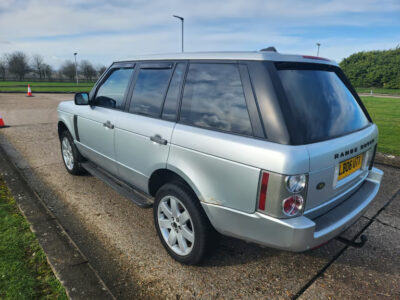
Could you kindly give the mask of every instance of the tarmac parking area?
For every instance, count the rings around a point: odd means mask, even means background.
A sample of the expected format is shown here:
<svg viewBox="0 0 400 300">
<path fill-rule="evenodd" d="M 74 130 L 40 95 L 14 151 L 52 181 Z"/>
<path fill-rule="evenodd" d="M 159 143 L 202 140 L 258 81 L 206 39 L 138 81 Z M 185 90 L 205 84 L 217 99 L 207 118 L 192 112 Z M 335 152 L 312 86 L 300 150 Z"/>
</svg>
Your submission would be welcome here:
<svg viewBox="0 0 400 300">
<path fill-rule="evenodd" d="M 201 266 L 183 266 L 170 258 L 159 241 L 154 227 L 151 209 L 141 209 L 97 179 L 90 176 L 72 176 L 66 171 L 62 162 L 57 131 L 57 106 L 60 101 L 73 99 L 73 95 L 63 94 L 41 94 L 29 99 L 22 94 L 0 94 L 0 115 L 10 127 L 0 129 L 0 148 L 9 143 L 15 150 L 17 155 L 8 157 L 26 177 L 29 185 L 43 200 L 91 263 L 112 293 L 118 298 L 149 297 L 174 299 L 247 298 L 289 298 L 298 297 L 306 299 L 347 298 L 366 298 L 389 299 L 400 298 L 400 169 L 377 164 L 385 173 L 380 192 L 365 215 L 342 235 L 351 239 L 365 233 L 369 239 L 362 249 L 348 247 L 335 240 L 315 250 L 302 253 L 293 253 L 260 247 L 231 238 L 223 237 L 214 254 L 207 258 Z"/>
</svg>

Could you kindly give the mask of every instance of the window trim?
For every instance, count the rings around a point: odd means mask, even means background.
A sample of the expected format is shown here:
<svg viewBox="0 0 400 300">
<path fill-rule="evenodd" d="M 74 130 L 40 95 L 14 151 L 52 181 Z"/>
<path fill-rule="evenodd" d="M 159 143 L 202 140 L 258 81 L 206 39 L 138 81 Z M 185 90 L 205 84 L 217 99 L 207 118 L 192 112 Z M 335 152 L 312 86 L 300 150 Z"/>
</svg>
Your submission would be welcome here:
<svg viewBox="0 0 400 300">
<path fill-rule="evenodd" d="M 266 138 L 264 137 L 260 137 L 256 135 L 253 126 L 252 119 L 251 121 L 252 116 L 250 113 L 247 102 L 246 95 L 244 88 L 244 81 L 243 83 L 240 67 L 240 61 L 236 60 L 189 60 L 186 69 L 186 71 L 183 82 L 183 87 L 181 91 L 180 101 L 179 102 L 179 106 L 178 117 L 176 122 L 183 125 L 188 126 L 219 132 L 227 134 L 231 134 L 244 137 L 259 138 Z M 239 73 L 239 77 L 242 85 L 242 89 L 246 105 L 247 112 L 248 112 L 251 129 L 252 132 L 251 135 L 243 134 L 231 131 L 223 130 L 215 128 L 196 125 L 181 121 L 181 112 L 183 97 L 184 90 L 186 86 L 187 77 L 191 64 L 226 64 L 235 65 L 237 68 Z"/>
<path fill-rule="evenodd" d="M 183 91 L 184 83 L 186 79 L 187 72 L 189 63 L 186 61 L 177 61 L 174 66 L 172 74 L 169 82 L 168 87 L 163 100 L 162 108 L 160 116 L 160 119 L 171 122 L 177 122 L 178 117 L 180 112 L 180 107 L 181 99 L 183 95 Z M 184 65 L 184 69 L 182 79 L 179 85 L 177 99 L 175 111 L 175 117 L 173 120 L 169 120 L 162 118 L 165 106 L 166 98 L 168 94 L 173 77 L 175 73 L 175 71 L 179 63 L 181 63 Z"/>
<path fill-rule="evenodd" d="M 144 63 L 140 63 L 140 69 L 173 69 L 175 64 L 174 62 L 168 62 L 170 63 L 164 62 L 156 62 L 152 63 L 150 62 L 146 62 Z"/>
<path fill-rule="evenodd" d="M 266 138 L 266 133 L 261 121 L 260 113 L 260 109 L 256 100 L 255 94 L 251 80 L 247 64 L 239 61 L 239 68 L 242 84 L 243 91 L 245 96 L 245 99 L 249 116 L 253 131 L 253 136 L 260 138 Z"/>
<path fill-rule="evenodd" d="M 137 61 L 136 64 L 139 65 L 136 69 L 133 76 L 131 85 L 128 92 L 126 99 L 125 106 L 123 111 L 128 113 L 156 119 L 162 119 L 161 117 L 164 103 L 169 87 L 170 82 L 172 78 L 174 69 L 175 69 L 176 61 L 163 61 Z M 161 108 L 160 112 L 158 116 L 154 116 L 136 112 L 131 112 L 130 107 L 132 100 L 133 92 L 136 85 L 140 70 L 144 70 L 173 69 L 168 80 L 167 88 L 165 90 L 163 95 Z M 172 65 L 172 67 L 167 67 L 165 66 Z M 140 67 L 144 64 L 144 68 Z"/>
<path fill-rule="evenodd" d="M 92 95 L 89 99 L 89 103 L 91 107 L 101 107 L 106 109 L 110 109 L 114 110 L 123 111 L 125 110 L 125 106 L 127 99 L 127 95 L 131 85 L 133 77 L 136 72 L 136 64 L 134 63 L 118 63 L 110 66 L 108 69 L 98 81 L 93 88 L 90 93 Z M 133 69 L 133 71 L 128 81 L 127 88 L 126 88 L 120 108 L 116 108 L 106 107 L 96 105 L 93 103 L 96 98 L 98 91 L 100 88 L 104 83 L 111 75 L 114 71 L 120 69 Z"/>
</svg>

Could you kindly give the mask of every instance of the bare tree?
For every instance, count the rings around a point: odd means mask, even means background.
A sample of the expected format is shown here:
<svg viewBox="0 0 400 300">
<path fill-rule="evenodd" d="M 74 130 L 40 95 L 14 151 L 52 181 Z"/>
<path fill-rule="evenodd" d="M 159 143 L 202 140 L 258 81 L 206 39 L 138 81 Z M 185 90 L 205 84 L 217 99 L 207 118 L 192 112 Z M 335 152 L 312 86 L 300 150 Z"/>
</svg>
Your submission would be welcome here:
<svg viewBox="0 0 400 300">
<path fill-rule="evenodd" d="M 40 54 L 36 54 L 32 56 L 33 66 L 33 68 L 37 74 L 38 74 L 40 79 L 42 79 L 42 74 L 44 61 L 43 56 L 39 55 Z"/>
<path fill-rule="evenodd" d="M 19 80 L 23 80 L 25 76 L 29 71 L 30 73 L 30 68 L 28 62 L 28 58 L 26 54 L 22 52 L 18 51 L 17 51 L 7 55 L 7 57 L 8 71 L 12 74 L 14 74 Z"/>
<path fill-rule="evenodd" d="M 46 79 L 51 80 L 53 76 L 54 72 L 53 68 L 49 65 L 44 63 L 42 66 L 42 75 L 44 79 Z"/>
<path fill-rule="evenodd" d="M 6 60 L 2 58 L 1 60 L 0 58 L 0 77 L 1 75 L 3 82 L 6 78 L 7 66 L 7 64 Z"/>
<path fill-rule="evenodd" d="M 69 60 L 67 60 L 61 67 L 60 69 L 61 73 L 62 74 L 68 78 L 68 79 L 73 80 L 75 77 L 75 64 Z"/>
<path fill-rule="evenodd" d="M 96 71 L 92 64 L 88 61 L 87 60 L 83 60 L 80 64 L 80 72 L 87 80 L 91 80 L 96 77 L 97 72 Z"/>
<path fill-rule="evenodd" d="M 97 72 L 97 76 L 100 77 L 107 69 L 107 67 L 103 65 L 103 66 L 98 67 Z"/>
</svg>

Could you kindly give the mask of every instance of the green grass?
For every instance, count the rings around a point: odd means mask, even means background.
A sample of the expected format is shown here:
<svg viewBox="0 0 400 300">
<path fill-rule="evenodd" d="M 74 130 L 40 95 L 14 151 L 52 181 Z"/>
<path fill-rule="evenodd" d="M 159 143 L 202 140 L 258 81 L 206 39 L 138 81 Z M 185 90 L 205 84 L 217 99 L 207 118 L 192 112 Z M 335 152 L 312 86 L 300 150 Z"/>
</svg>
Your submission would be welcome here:
<svg viewBox="0 0 400 300">
<path fill-rule="evenodd" d="M 67 299 L 64 288 L 56 278 L 47 262 L 46 257 L 35 236 L 30 229 L 29 224 L 19 211 L 3 180 L 0 177 L 0 299 Z"/>
<path fill-rule="evenodd" d="M 380 94 L 399 95 L 400 95 L 400 89 L 395 89 L 379 88 L 375 88 L 371 87 L 373 88 L 356 88 L 356 91 L 359 93 L 370 93 L 371 89 L 373 92 L 373 93 Z"/>
<path fill-rule="evenodd" d="M 54 81 L 46 82 L 38 82 L 20 81 L 0 81 L 0 87 L 7 86 L 18 86 L 20 85 L 26 88 L 29 83 L 32 86 L 77 86 L 75 82 L 52 82 Z M 94 83 L 86 82 L 81 82 L 77 85 L 80 86 L 93 86 Z"/>
<path fill-rule="evenodd" d="M 77 86 L 76 83 L 70 82 L 40 82 L 18 81 L 0 81 L 0 92 L 22 92 L 26 93 L 28 84 L 30 84 L 33 93 L 38 92 L 89 92 L 95 83 L 79 83 Z"/>
<path fill-rule="evenodd" d="M 379 131 L 378 151 L 380 152 L 387 153 L 399 156 L 400 154 L 400 99 L 392 98 L 366 97 L 361 97 L 373 121 L 377 124 Z"/>
<path fill-rule="evenodd" d="M 79 92 L 89 92 L 91 89 L 91 87 L 33 87 L 31 86 L 32 93 L 35 94 L 35 92 L 63 92 L 67 93 L 74 92 L 72 93 Z M 0 87 L 0 92 L 18 92 L 27 93 L 27 87 Z"/>
</svg>

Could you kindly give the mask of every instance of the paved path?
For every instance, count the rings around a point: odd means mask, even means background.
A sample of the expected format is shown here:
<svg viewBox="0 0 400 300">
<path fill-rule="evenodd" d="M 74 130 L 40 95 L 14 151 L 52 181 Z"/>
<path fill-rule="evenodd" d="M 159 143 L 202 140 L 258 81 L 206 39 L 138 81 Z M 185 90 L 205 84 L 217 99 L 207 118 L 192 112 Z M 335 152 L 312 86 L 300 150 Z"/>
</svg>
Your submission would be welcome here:
<svg viewBox="0 0 400 300">
<path fill-rule="evenodd" d="M 117 298 L 154 297 L 177 299 L 240 298 L 292 298 L 296 296 L 303 298 L 364 298 L 400 298 L 400 197 L 400 169 L 383 166 L 379 166 L 385 173 L 382 188 L 376 200 L 364 216 L 343 235 L 351 239 L 363 232 L 370 238 L 363 249 L 348 248 L 335 240 L 316 250 L 298 254 L 264 248 L 229 238 L 223 238 L 216 252 L 199 267 L 182 266 L 167 255 L 159 241 L 153 226 L 152 211 L 139 208 L 95 178 L 88 176 L 75 177 L 68 174 L 62 164 L 57 135 L 56 116 L 56 106 L 61 100 L 71 99 L 72 95 L 42 95 L 30 98 L 15 94 L 0 94 L 0 114 L 11 127 L 0 130 L 0 134 L 6 138 L 28 163 L 18 165 L 31 185 L 47 204 Z"/>
</svg>

